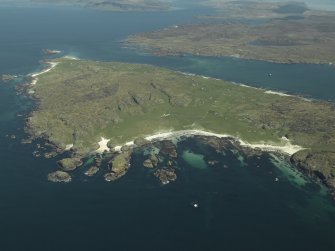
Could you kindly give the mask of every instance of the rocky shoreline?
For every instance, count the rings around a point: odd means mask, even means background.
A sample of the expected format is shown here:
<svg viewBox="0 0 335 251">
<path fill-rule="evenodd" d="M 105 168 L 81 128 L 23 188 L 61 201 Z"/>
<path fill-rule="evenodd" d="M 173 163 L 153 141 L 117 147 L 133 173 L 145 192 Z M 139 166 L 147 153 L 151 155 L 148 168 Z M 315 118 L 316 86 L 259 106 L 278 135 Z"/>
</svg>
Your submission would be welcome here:
<svg viewBox="0 0 335 251">
<path fill-rule="evenodd" d="M 167 137 L 154 137 L 149 140 L 142 138 L 137 139 L 131 144 L 120 147 L 118 151 L 113 150 L 116 146 L 109 144 L 111 149 L 102 153 L 96 153 L 94 159 L 94 163 L 84 170 L 84 174 L 88 177 L 94 176 L 104 171 L 103 177 L 106 181 L 111 182 L 115 181 L 126 175 L 131 165 L 131 161 L 134 154 L 140 152 L 143 154 L 143 159 L 142 168 L 147 170 L 157 179 L 160 184 L 165 185 L 176 181 L 179 173 L 178 166 L 178 151 L 176 141 L 184 140 L 188 138 L 192 138 L 215 150 L 217 153 L 221 154 L 230 149 L 234 149 L 239 152 L 243 153 L 245 157 L 259 156 L 268 150 L 257 147 L 251 147 L 242 143 L 237 139 L 233 137 L 220 137 L 212 135 L 189 135 L 180 133 L 173 136 L 173 134 Z M 303 173 L 308 176 L 320 181 L 328 187 L 331 195 L 335 198 L 335 176 L 333 171 L 335 162 L 334 153 L 332 152 L 325 156 L 324 153 L 315 153 L 308 150 L 300 150 L 292 154 L 288 154 L 277 150 L 276 153 L 285 156 L 286 160 Z M 67 183 L 72 181 L 72 172 L 77 168 L 83 165 L 83 156 L 77 155 L 75 151 L 71 149 L 69 157 L 59 160 L 58 163 L 59 170 L 48 174 L 48 180 L 52 182 L 60 182 Z M 44 153 L 44 157 L 54 157 L 65 152 L 52 144 L 46 141 L 46 146 L 54 150 Z M 214 159 L 206 159 L 206 163 L 209 168 L 217 166 L 219 162 Z M 327 172 L 317 167 L 326 165 L 330 166 Z M 101 164 L 107 161 L 107 167 Z"/>
</svg>

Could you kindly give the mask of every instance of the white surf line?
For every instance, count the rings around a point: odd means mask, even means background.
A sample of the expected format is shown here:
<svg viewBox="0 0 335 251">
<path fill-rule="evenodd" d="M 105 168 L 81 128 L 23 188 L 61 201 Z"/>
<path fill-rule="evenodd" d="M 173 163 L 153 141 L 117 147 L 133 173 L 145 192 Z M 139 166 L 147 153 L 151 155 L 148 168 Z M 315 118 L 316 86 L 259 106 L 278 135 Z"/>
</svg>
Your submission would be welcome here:
<svg viewBox="0 0 335 251">
<path fill-rule="evenodd" d="M 295 97 L 292 95 L 281 92 L 268 90 L 263 93 L 268 94 L 270 94 L 282 96 L 289 97 Z"/>
<path fill-rule="evenodd" d="M 233 84 L 248 88 L 257 89 L 255 90 L 260 90 L 264 91 L 265 94 L 280 95 L 278 96 L 289 97 L 293 97 L 301 99 L 305 101 L 311 101 L 310 99 L 302 97 L 297 95 L 287 94 L 283 92 L 277 91 L 268 90 L 260 87 L 255 87 L 240 83 L 239 83 L 232 81 L 226 81 Z M 198 75 L 196 74 L 179 71 L 176 72 L 187 76 L 189 76 L 200 77 L 204 79 L 218 80 L 225 81 L 224 79 L 220 79 L 202 75 Z"/>
<path fill-rule="evenodd" d="M 31 74 L 28 76 L 31 76 L 33 79 L 31 83 L 31 85 L 36 85 L 36 84 L 38 80 L 38 76 L 39 76 L 46 73 L 50 71 L 60 63 L 58 62 L 47 62 L 45 63 L 49 65 L 49 67 L 45 69 L 40 72 Z"/>
<path fill-rule="evenodd" d="M 201 130 L 182 130 L 180 131 L 173 131 L 161 132 L 151 135 L 145 137 L 146 140 L 151 141 L 161 140 L 184 136 L 209 136 L 221 138 L 232 138 L 239 142 L 241 146 L 250 148 L 255 149 L 259 149 L 263 151 L 272 152 L 280 152 L 288 155 L 292 155 L 297 152 L 306 148 L 304 148 L 298 145 L 293 145 L 287 138 L 283 137 L 281 140 L 281 144 L 276 145 L 265 143 L 266 142 L 252 143 L 246 142 L 239 138 L 231 135 L 225 134 L 219 134 Z M 109 140 L 102 137 L 100 142 L 98 142 L 100 147 L 96 152 L 101 153 L 105 151 L 109 151 L 107 144 Z M 114 151 L 121 151 L 122 145 L 119 145 L 113 148 Z M 134 141 L 129 141 L 124 145 L 129 146 L 134 145 Z"/>
<path fill-rule="evenodd" d="M 81 60 L 79 58 L 74 56 L 67 55 L 62 58 L 73 60 Z"/>
</svg>

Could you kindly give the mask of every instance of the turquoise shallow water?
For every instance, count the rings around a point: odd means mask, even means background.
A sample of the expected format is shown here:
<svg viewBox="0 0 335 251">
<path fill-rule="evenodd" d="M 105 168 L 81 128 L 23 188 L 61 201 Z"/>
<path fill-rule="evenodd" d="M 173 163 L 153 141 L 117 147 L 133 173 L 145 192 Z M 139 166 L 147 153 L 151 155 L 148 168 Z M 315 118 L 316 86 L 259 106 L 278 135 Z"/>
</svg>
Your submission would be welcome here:
<svg viewBox="0 0 335 251">
<path fill-rule="evenodd" d="M 140 168 L 144 157 L 140 154 L 135 155 L 129 173 L 122 179 L 114 183 L 105 183 L 101 173 L 90 179 L 83 176 L 83 170 L 75 171 L 72 183 L 64 185 L 48 183 L 46 174 L 56 168 L 55 159 L 33 158 L 32 153 L 37 145 L 20 145 L 20 139 L 23 135 L 24 117 L 17 117 L 18 113 L 26 114 L 34 107 L 29 100 L 15 95 L 15 86 L 0 83 L 0 250 L 190 250 L 335 250 L 335 203 L 329 199 L 323 187 L 303 176 L 282 159 L 264 153 L 261 157 L 246 158 L 234 149 L 229 149 L 223 153 L 219 154 L 199 142 L 189 139 L 178 143 L 178 180 L 167 186 L 161 186 L 147 169 Z M 184 71 L 213 76 L 264 87 L 306 94 L 313 97 L 326 99 L 334 98 L 334 69 L 328 66 L 298 65 L 292 66 L 226 58 L 222 59 L 189 57 L 156 57 L 120 48 L 119 42 L 129 34 L 145 31 L 184 22 L 189 22 L 198 11 L 181 11 L 174 13 L 128 13 L 116 14 L 83 10 L 63 9 L 1 8 L 0 13 L 0 73 L 25 74 L 40 68 L 39 60 L 46 58 L 41 52 L 41 48 L 62 49 L 64 53 L 91 59 L 149 63 Z M 213 167 L 208 167 L 205 161 L 214 159 L 219 162 Z M 192 208 L 193 201 L 199 203 L 199 209 Z M 192 161 L 203 157 L 199 166 Z M 182 157 L 185 152 L 191 153 L 186 160 Z M 273 72 L 273 77 L 269 80 L 267 72 Z M 16 134 L 17 140 L 5 136 Z"/>
</svg>

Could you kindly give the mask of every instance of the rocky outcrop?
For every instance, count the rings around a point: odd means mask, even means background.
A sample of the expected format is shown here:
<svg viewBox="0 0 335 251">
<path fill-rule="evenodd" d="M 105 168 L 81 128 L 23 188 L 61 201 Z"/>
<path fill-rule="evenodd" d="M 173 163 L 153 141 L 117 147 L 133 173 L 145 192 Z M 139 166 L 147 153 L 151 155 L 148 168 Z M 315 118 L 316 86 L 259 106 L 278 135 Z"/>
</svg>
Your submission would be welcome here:
<svg viewBox="0 0 335 251">
<path fill-rule="evenodd" d="M 319 151 L 307 150 L 303 150 L 294 154 L 290 159 L 291 163 L 299 168 L 309 175 L 316 177 L 326 184 L 329 187 L 335 191 L 335 152 L 329 151 Z"/>
<path fill-rule="evenodd" d="M 165 155 L 171 158 L 177 158 L 178 155 L 177 154 L 176 146 L 171 141 L 167 140 L 162 140 L 164 141 L 158 142 L 159 144 L 158 148 L 160 148 L 160 153 L 161 155 Z"/>
<path fill-rule="evenodd" d="M 150 159 L 146 159 L 143 163 L 143 166 L 147 168 L 151 168 L 149 169 L 154 168 L 154 166 L 151 160 Z"/>
<path fill-rule="evenodd" d="M 85 173 L 85 175 L 91 177 L 95 175 L 100 169 L 96 166 L 93 166 L 89 168 Z"/>
<path fill-rule="evenodd" d="M 76 169 L 77 167 L 82 165 L 84 163 L 80 160 L 82 159 L 77 158 L 73 157 L 75 158 L 65 158 L 57 162 L 59 166 L 60 166 L 62 170 L 67 171 L 72 171 Z"/>
<path fill-rule="evenodd" d="M 62 51 L 47 49 L 43 49 L 42 52 L 47 55 L 54 55 L 62 53 L 60 52 Z"/>
<path fill-rule="evenodd" d="M 158 169 L 154 174 L 160 181 L 163 185 L 168 184 L 171 182 L 175 181 L 177 177 L 176 173 L 175 175 L 175 170 L 172 168 L 161 168 L 163 169 Z"/>
<path fill-rule="evenodd" d="M 66 172 L 62 171 L 57 171 L 55 172 L 51 172 L 53 173 L 48 174 L 48 180 L 52 182 L 62 182 L 67 183 L 71 181 L 72 179 L 70 175 Z"/>
<path fill-rule="evenodd" d="M 153 168 L 157 166 L 159 161 L 159 160 L 156 155 L 150 155 L 148 159 L 147 159 L 143 162 L 143 166 L 147 168 Z"/>
<path fill-rule="evenodd" d="M 16 77 L 17 76 L 7 74 L 3 74 L 1 77 L 1 81 L 3 81 L 5 83 L 9 82 L 15 79 Z"/>
<path fill-rule="evenodd" d="M 139 137 L 141 138 L 137 138 L 134 140 L 134 144 L 139 147 L 149 144 L 150 144 L 150 141 L 145 139 L 146 138 Z"/>
<path fill-rule="evenodd" d="M 109 164 L 110 172 L 108 173 L 104 176 L 106 181 L 112 181 L 116 180 L 125 175 L 128 170 L 130 165 L 130 161 L 132 152 L 131 150 L 120 153 L 121 154 L 116 155 L 111 161 L 110 159 Z"/>
</svg>

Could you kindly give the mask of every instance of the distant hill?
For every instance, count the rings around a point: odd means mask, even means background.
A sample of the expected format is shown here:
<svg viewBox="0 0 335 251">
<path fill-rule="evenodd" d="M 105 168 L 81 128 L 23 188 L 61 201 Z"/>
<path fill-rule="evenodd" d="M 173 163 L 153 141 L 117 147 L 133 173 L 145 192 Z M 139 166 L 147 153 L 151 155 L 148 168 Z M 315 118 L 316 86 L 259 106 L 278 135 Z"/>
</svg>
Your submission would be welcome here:
<svg viewBox="0 0 335 251">
<path fill-rule="evenodd" d="M 32 3 L 47 3 L 61 5 L 69 5 L 78 6 L 97 9 L 115 11 L 149 11 L 162 10 L 166 10 L 170 9 L 170 5 L 168 3 L 158 0 L 31 0 Z"/>
</svg>

